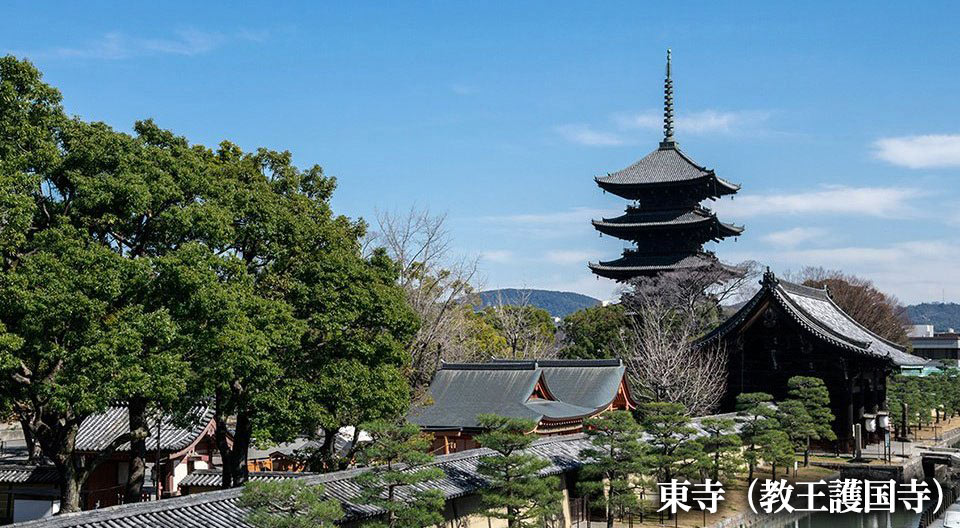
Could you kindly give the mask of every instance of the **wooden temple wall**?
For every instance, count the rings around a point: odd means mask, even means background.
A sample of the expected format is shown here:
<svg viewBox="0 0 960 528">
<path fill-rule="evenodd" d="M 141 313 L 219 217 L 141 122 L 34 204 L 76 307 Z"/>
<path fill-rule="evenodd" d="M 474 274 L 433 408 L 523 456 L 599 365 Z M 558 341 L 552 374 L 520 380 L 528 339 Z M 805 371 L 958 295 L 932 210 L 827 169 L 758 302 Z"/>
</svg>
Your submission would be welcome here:
<svg viewBox="0 0 960 528">
<path fill-rule="evenodd" d="M 719 410 L 726 412 L 735 410 L 736 396 L 741 393 L 764 392 L 771 394 L 777 401 L 788 397 L 788 380 L 796 375 L 822 378 L 830 394 L 832 412 L 835 416 L 834 429 L 842 451 L 852 450 L 853 427 L 855 423 L 863 423 L 864 414 L 878 412 L 886 399 L 886 361 L 871 358 L 837 348 L 807 333 L 777 305 L 770 305 L 761 313 L 756 321 L 738 334 L 733 332 L 723 345 L 728 357 L 728 388 Z M 869 436 L 864 430 L 864 442 L 877 440 L 876 436 Z"/>
</svg>

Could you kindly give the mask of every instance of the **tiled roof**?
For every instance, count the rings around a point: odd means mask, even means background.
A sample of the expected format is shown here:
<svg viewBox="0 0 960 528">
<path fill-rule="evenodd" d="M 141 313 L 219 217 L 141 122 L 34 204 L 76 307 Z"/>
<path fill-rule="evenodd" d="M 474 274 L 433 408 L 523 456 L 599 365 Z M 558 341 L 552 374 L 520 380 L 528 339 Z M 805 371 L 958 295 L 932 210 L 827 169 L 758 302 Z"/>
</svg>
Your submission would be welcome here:
<svg viewBox="0 0 960 528">
<path fill-rule="evenodd" d="M 654 255 L 631 252 L 620 258 L 612 261 L 603 261 L 597 264 L 589 263 L 589 267 L 597 274 L 607 276 L 604 272 L 631 272 L 635 275 L 639 272 L 662 271 L 684 269 L 691 269 L 709 265 L 715 257 L 709 254 L 703 253 L 691 254 L 685 253 Z"/>
<path fill-rule="evenodd" d="M 710 175 L 710 171 L 694 162 L 679 149 L 680 148 L 659 148 L 631 165 L 623 169 L 598 178 L 598 182 L 618 184 L 634 184 L 671 182 L 698 179 Z"/>
<path fill-rule="evenodd" d="M 734 315 L 700 341 L 701 345 L 722 337 L 733 330 L 750 317 L 756 307 L 760 305 L 763 299 L 770 298 L 779 304 L 801 326 L 818 337 L 838 347 L 869 356 L 890 360 L 895 366 L 923 365 L 927 360 L 910 354 L 901 346 L 886 340 L 870 331 L 847 314 L 832 300 L 826 290 L 812 288 L 777 279 L 769 271 L 764 277 L 761 290 Z"/>
<path fill-rule="evenodd" d="M 106 412 L 94 415 L 83 421 L 76 438 L 76 449 L 80 451 L 94 452 L 103 450 L 118 437 L 129 431 L 129 417 L 128 408 L 124 405 L 116 405 L 109 408 Z M 190 411 L 191 422 L 183 426 L 166 417 L 162 420 L 160 428 L 160 447 L 162 451 L 177 452 L 190 446 L 209 426 L 213 416 L 213 409 L 205 406 L 196 406 Z M 146 439 L 147 451 L 157 451 L 157 419 L 148 420 L 150 434 Z M 129 451 L 130 445 L 128 443 L 121 446 L 117 451 Z"/>
<path fill-rule="evenodd" d="M 606 408 L 615 398 L 621 383 L 625 378 L 626 368 L 619 359 L 611 360 L 539 360 L 535 363 L 542 370 L 546 384 L 551 393 L 561 401 L 582 407 L 597 409 Z M 495 362 L 509 363 L 510 360 L 496 359 Z"/>
<path fill-rule="evenodd" d="M 605 218 L 601 220 L 591 220 L 594 227 L 601 232 L 622 238 L 626 237 L 641 230 L 681 228 L 706 224 L 712 224 L 714 229 L 713 237 L 718 238 L 730 236 L 736 236 L 742 233 L 742 227 L 724 223 L 708 210 L 699 209 L 691 209 L 640 211 L 629 211 L 625 214 L 614 218 Z"/>
<path fill-rule="evenodd" d="M 196 470 L 185 477 L 180 482 L 179 487 L 210 487 L 219 488 L 222 484 L 222 471 L 215 469 L 209 469 L 205 470 Z M 314 475 L 314 473 L 306 472 L 270 471 L 257 471 L 249 473 L 249 479 L 253 481 L 267 481 L 284 480 L 292 478 L 302 478 Z"/>
<path fill-rule="evenodd" d="M 15 525 L 24 528 L 253 528 L 244 521 L 248 511 L 237 504 L 242 489 L 237 488 L 196 494 L 157 501 L 123 505 L 62 515 Z M 442 478 L 418 485 L 420 489 L 439 489 L 448 500 L 469 494 L 486 485 L 485 479 L 477 473 L 477 465 L 481 457 L 493 454 L 489 449 L 475 449 L 453 454 L 435 457 L 431 465 L 439 468 L 445 473 Z M 354 503 L 361 490 L 353 479 L 366 469 L 357 469 L 321 475 L 303 476 L 304 482 L 324 485 L 326 496 L 342 501 L 346 521 L 363 519 L 383 513 L 379 508 Z M 582 464 L 579 451 L 589 446 L 589 440 L 583 435 L 566 435 L 537 440 L 527 451 L 545 457 L 550 463 L 540 474 L 551 475 L 578 469 Z M 405 489 L 400 489 L 399 497 L 406 497 Z"/>
<path fill-rule="evenodd" d="M 498 362 L 463 364 L 444 364 L 434 377 L 429 389 L 432 403 L 413 410 L 408 417 L 409 421 L 426 429 L 478 429 L 476 418 L 478 414 L 493 414 L 536 421 L 570 419 L 588 416 L 596 412 L 595 408 L 578 406 L 564 400 L 555 394 L 560 401 L 540 400 L 531 400 L 534 389 L 543 376 L 543 371 L 536 362 L 523 361 L 519 362 Z M 551 390 L 547 381 L 547 389 Z"/>
<path fill-rule="evenodd" d="M 50 465 L 37 465 L 25 463 L 21 464 L 10 463 L 6 464 L 0 464 L 0 483 L 8 484 L 19 483 L 33 483 L 56 484 L 58 481 L 58 475 L 56 469 Z"/>
<path fill-rule="evenodd" d="M 717 194 L 727 194 L 738 191 L 740 187 L 716 177 L 713 171 L 699 165 L 692 160 L 677 147 L 673 145 L 659 148 L 633 164 L 626 168 L 595 179 L 602 186 L 610 186 L 655 184 L 683 182 L 706 178 L 714 178 L 720 186 Z"/>
</svg>

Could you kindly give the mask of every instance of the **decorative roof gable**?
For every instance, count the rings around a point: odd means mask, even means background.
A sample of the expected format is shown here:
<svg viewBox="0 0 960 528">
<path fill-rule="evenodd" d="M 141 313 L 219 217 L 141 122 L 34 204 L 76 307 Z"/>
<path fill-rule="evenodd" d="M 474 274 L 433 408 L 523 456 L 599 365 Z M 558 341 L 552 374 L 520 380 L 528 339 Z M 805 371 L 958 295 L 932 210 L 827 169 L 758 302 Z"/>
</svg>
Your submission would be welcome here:
<svg viewBox="0 0 960 528">
<path fill-rule="evenodd" d="M 719 339 L 739 328 L 770 303 L 777 303 L 796 322 L 804 329 L 819 338 L 837 347 L 867 356 L 889 360 L 894 366 L 923 365 L 927 360 L 907 353 L 905 348 L 882 338 L 855 321 L 834 302 L 827 291 L 779 280 L 768 270 L 763 277 L 760 291 L 735 314 L 697 344 L 701 346 Z"/>
</svg>

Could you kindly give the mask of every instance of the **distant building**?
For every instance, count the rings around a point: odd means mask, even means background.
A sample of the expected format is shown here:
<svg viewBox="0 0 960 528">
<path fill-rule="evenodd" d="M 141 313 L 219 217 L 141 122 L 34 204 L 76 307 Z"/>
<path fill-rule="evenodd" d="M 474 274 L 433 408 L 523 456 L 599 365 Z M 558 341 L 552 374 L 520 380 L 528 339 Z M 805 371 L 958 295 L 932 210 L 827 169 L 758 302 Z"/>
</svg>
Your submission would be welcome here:
<svg viewBox="0 0 960 528">
<path fill-rule="evenodd" d="M 624 282 L 636 277 L 657 275 L 662 272 L 703 267 L 717 262 L 715 256 L 702 248 L 705 242 L 740 235 L 744 228 L 720 221 L 713 212 L 701 205 L 704 200 L 735 194 L 741 186 L 722 180 L 713 171 L 696 163 L 680 149 L 674 138 L 673 92 L 670 57 L 668 49 L 664 101 L 664 138 L 657 149 L 627 168 L 596 178 L 596 184 L 604 190 L 633 202 L 620 217 L 593 220 L 593 226 L 600 232 L 632 243 L 634 247 L 625 249 L 619 259 L 588 264 L 596 275 Z"/>
<path fill-rule="evenodd" d="M 154 475 L 159 476 L 164 498 L 180 494 L 179 483 L 192 471 L 213 468 L 213 458 L 218 455 L 213 432 L 215 427 L 212 408 L 197 405 L 192 411 L 193 419 L 190 424 L 181 425 L 166 417 L 158 424 L 156 419 L 147 420 L 151 434 L 146 439 L 148 472 L 144 492 L 148 496 L 155 490 Z M 58 475 L 51 463 L 32 464 L 22 459 L 6 458 L 0 462 L 0 523 L 28 520 L 52 514 L 59 510 Z M 129 473 L 130 444 L 124 444 L 94 470 L 81 490 L 81 507 L 86 510 L 121 504 Z M 129 430 L 129 414 L 126 405 L 116 405 L 83 421 L 76 438 L 76 450 L 91 458 L 98 456 L 120 435 Z M 155 467 L 158 456 L 160 464 L 159 472 Z"/>
<path fill-rule="evenodd" d="M 947 367 L 960 368 L 960 334 L 951 328 L 944 332 L 935 332 L 933 325 L 912 325 L 907 327 L 907 333 L 915 355 L 928 359 L 937 361 L 941 365 Z"/>
<path fill-rule="evenodd" d="M 491 414 L 531 420 L 537 424 L 533 433 L 543 436 L 570 434 L 582 431 L 584 420 L 610 409 L 633 409 L 636 404 L 630 393 L 626 378 L 626 369 L 620 360 L 550 360 L 528 361 L 496 360 L 484 363 L 443 364 L 431 383 L 429 394 L 432 402 L 411 412 L 409 421 L 434 434 L 435 438 L 431 451 L 437 454 L 446 454 L 478 447 L 474 437 L 482 431 L 477 422 L 477 414 Z"/>
<path fill-rule="evenodd" d="M 720 346 L 728 355 L 728 389 L 720 410 L 733 410 L 737 394 L 751 392 L 768 392 L 778 400 L 787 397 L 789 378 L 800 375 L 821 378 L 829 391 L 832 411 L 836 419 L 833 427 L 842 450 L 852 449 L 852 428 L 854 424 L 866 425 L 885 405 L 887 375 L 904 367 L 922 367 L 928 361 L 908 353 L 905 348 L 880 337 L 859 324 L 834 303 L 826 289 L 817 289 L 782 281 L 769 271 L 763 275 L 760 291 L 729 319 L 702 340 L 698 346 Z M 864 440 L 872 440 L 871 435 L 864 435 Z"/>
</svg>

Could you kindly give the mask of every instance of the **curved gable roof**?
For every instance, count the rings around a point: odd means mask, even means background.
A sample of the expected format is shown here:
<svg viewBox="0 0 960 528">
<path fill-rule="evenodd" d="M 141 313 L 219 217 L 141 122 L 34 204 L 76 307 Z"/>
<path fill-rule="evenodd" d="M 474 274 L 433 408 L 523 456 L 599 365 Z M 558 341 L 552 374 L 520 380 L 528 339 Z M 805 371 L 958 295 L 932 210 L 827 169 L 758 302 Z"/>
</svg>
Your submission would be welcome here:
<svg viewBox="0 0 960 528">
<path fill-rule="evenodd" d="M 776 302 L 801 326 L 818 337 L 834 345 L 858 353 L 874 357 L 887 359 L 897 366 L 925 364 L 926 360 L 910 354 L 902 347 L 880 337 L 857 322 L 839 307 L 830 297 L 827 291 L 791 283 L 777 279 L 771 272 L 767 272 L 761 282 L 762 289 L 736 313 L 720 326 L 701 340 L 697 345 L 702 345 L 722 337 L 742 324 L 766 302 Z"/>
<path fill-rule="evenodd" d="M 105 412 L 93 415 L 83 421 L 78 431 L 76 439 L 76 450 L 86 452 L 97 452 L 105 450 L 114 440 L 129 431 L 129 411 L 127 405 L 115 405 L 108 408 Z M 190 410 L 190 421 L 185 425 L 179 424 L 166 415 L 161 421 L 159 442 L 161 451 L 178 452 L 191 446 L 210 428 L 214 412 L 211 407 L 199 405 Z M 157 449 L 157 418 L 149 418 L 148 427 L 151 433 L 145 440 L 147 449 L 150 453 Z M 126 443 L 117 448 L 119 452 L 129 451 L 130 444 Z"/>
<path fill-rule="evenodd" d="M 568 420 L 588 417 L 606 409 L 616 398 L 626 370 L 618 360 L 542 360 L 536 361 L 496 359 L 486 363 L 444 364 L 435 376 L 429 389 L 433 403 L 416 409 L 407 417 L 409 421 L 425 429 L 468 429 L 479 428 L 475 416 L 487 413 L 532 420 L 536 422 Z M 535 388 L 541 380 L 546 398 L 534 397 Z"/>
<path fill-rule="evenodd" d="M 547 387 L 561 401 L 579 406 L 600 410 L 604 409 L 614 401 L 627 370 L 619 360 L 598 360 L 592 364 L 584 361 L 557 361 L 540 361 L 539 364 L 543 371 Z"/>
<path fill-rule="evenodd" d="M 714 178 L 724 190 L 722 194 L 739 191 L 739 186 L 718 178 L 713 171 L 701 166 L 695 162 L 674 144 L 669 146 L 659 148 L 626 168 L 595 179 L 598 184 L 605 185 L 619 186 L 624 185 L 628 186 L 654 184 L 684 182 L 696 180 L 703 178 Z"/>
</svg>

